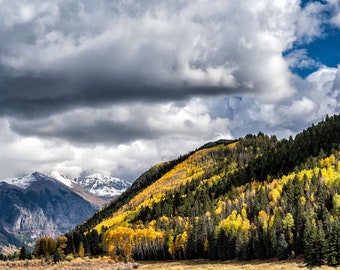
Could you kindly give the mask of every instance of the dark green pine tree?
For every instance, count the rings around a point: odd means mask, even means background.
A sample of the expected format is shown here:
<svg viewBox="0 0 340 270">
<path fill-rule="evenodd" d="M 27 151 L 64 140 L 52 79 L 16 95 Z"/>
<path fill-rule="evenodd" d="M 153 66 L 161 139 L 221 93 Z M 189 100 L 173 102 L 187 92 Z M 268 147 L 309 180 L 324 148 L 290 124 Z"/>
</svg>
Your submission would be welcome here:
<svg viewBox="0 0 340 270">
<path fill-rule="evenodd" d="M 331 266 L 336 266 L 340 265 L 340 220 L 337 220 L 333 222 L 327 241 L 326 246 L 326 263 Z"/>
<path fill-rule="evenodd" d="M 56 263 L 63 260 L 63 258 L 60 251 L 59 252 L 59 248 L 57 248 L 53 255 L 53 259 L 54 263 Z"/>
<path fill-rule="evenodd" d="M 306 218 L 305 215 L 304 208 L 302 204 L 301 200 L 298 200 L 296 209 L 294 217 L 295 224 L 294 233 L 294 239 L 295 251 L 296 255 L 303 253 L 303 239 L 305 223 Z"/>
<path fill-rule="evenodd" d="M 100 237 L 98 234 L 97 230 L 92 230 L 91 232 L 86 235 L 86 238 L 89 246 L 90 254 L 93 255 L 99 255 L 101 251 L 100 246 Z"/>
<path fill-rule="evenodd" d="M 28 258 L 26 248 L 23 246 L 22 246 L 19 252 L 19 260 L 24 260 Z"/>
<path fill-rule="evenodd" d="M 228 254 L 227 256 L 228 251 L 228 247 L 229 248 L 227 244 L 228 244 L 228 239 L 226 235 L 224 230 L 222 228 L 217 235 L 217 241 L 218 259 L 220 260 L 224 260 L 228 259 Z"/>
<path fill-rule="evenodd" d="M 325 237 L 324 232 L 322 226 L 322 222 L 318 221 L 316 225 L 308 220 L 306 223 L 305 233 L 305 237 L 304 239 L 305 241 L 304 260 L 308 267 L 319 266 L 323 265 L 324 260 L 325 250 Z"/>
<path fill-rule="evenodd" d="M 253 229 L 252 234 L 252 239 L 251 244 L 252 242 L 252 248 L 253 252 L 252 257 L 254 259 L 264 259 L 266 254 L 265 249 L 263 238 L 266 237 L 267 237 L 267 233 L 263 232 L 262 228 L 260 226 L 255 229 Z"/>
<path fill-rule="evenodd" d="M 249 248 L 246 237 L 243 232 L 239 229 L 236 236 L 235 243 L 235 251 L 237 258 L 241 260 L 245 260 L 250 259 Z"/>
<path fill-rule="evenodd" d="M 72 233 L 68 233 L 64 235 L 68 238 L 66 239 L 68 239 L 66 248 L 65 249 L 65 254 L 67 255 L 73 253 L 74 255 L 75 251 L 74 246 L 73 235 Z"/>
<path fill-rule="evenodd" d="M 284 260 L 288 259 L 289 253 L 289 246 L 287 242 L 283 233 L 281 233 L 278 238 L 277 242 L 276 253 L 277 251 L 277 256 L 279 260 Z"/>
<path fill-rule="evenodd" d="M 203 234 L 204 228 L 203 219 L 199 219 L 198 221 L 194 221 L 193 224 L 192 230 L 190 231 L 189 236 L 187 248 L 187 253 L 188 259 L 203 258 L 205 257 L 204 246 L 205 238 L 206 238 Z"/>
</svg>

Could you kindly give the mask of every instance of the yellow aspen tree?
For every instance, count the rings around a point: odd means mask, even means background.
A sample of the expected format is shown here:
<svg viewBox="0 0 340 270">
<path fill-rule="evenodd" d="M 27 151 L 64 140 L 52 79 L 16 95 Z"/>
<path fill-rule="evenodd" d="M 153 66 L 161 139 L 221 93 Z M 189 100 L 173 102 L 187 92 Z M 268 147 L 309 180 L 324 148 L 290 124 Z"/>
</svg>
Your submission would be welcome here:
<svg viewBox="0 0 340 270">
<path fill-rule="evenodd" d="M 291 213 L 287 213 L 286 217 L 284 218 L 282 222 L 283 224 L 283 228 L 286 230 L 289 237 L 289 243 L 292 244 L 293 244 L 294 240 L 294 236 L 292 232 L 292 230 L 295 224 L 294 223 L 294 219 Z"/>
<path fill-rule="evenodd" d="M 85 251 L 83 246 L 83 242 L 80 242 L 78 253 L 79 258 L 80 257 L 84 257 L 85 255 Z"/>
<path fill-rule="evenodd" d="M 188 235 L 186 231 L 184 231 L 181 236 L 181 247 L 183 251 L 183 253 L 185 257 L 184 259 L 186 259 L 186 252 L 188 240 Z"/>
<path fill-rule="evenodd" d="M 68 240 L 66 236 L 58 236 L 56 240 L 56 247 L 58 250 L 60 254 L 64 259 L 65 257 L 64 250 L 67 246 L 67 242 Z"/>
<path fill-rule="evenodd" d="M 169 236 L 168 245 L 168 251 L 170 255 L 171 255 L 174 260 L 175 258 L 176 248 L 174 240 L 174 236 L 172 235 Z"/>
<path fill-rule="evenodd" d="M 204 251 L 207 252 L 209 251 L 209 242 L 207 238 L 204 243 Z"/>
</svg>

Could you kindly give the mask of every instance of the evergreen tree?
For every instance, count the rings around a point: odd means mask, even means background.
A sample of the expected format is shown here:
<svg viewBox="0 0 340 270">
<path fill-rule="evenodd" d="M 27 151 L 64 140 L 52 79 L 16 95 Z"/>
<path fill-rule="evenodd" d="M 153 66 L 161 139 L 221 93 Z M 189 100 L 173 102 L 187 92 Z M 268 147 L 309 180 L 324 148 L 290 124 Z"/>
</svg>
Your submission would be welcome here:
<svg viewBox="0 0 340 270">
<path fill-rule="evenodd" d="M 99 248 L 100 238 L 98 234 L 97 230 L 91 230 L 91 232 L 86 235 L 87 241 L 89 244 L 90 254 L 93 255 L 99 255 L 101 251 L 100 246 Z"/>
<path fill-rule="evenodd" d="M 28 255 L 25 247 L 23 246 L 22 246 L 19 252 L 19 260 L 24 260 L 28 258 Z"/>
<path fill-rule="evenodd" d="M 278 259 L 283 260 L 284 260 L 288 259 L 289 253 L 289 246 L 287 242 L 283 233 L 281 233 L 278 238 L 277 245 L 277 247 L 276 251 Z"/>
<path fill-rule="evenodd" d="M 340 223 L 339 219 L 335 221 L 334 221 L 331 228 L 327 241 L 326 248 L 326 263 L 331 266 L 336 266 L 340 265 Z"/>
<path fill-rule="evenodd" d="M 262 228 L 257 228 L 252 230 L 252 238 L 251 242 L 252 244 L 252 258 L 255 259 L 264 259 L 265 257 L 265 247 L 263 239 L 264 235 L 263 237 L 264 234 L 267 235 L 267 232 L 262 230 Z"/>
<path fill-rule="evenodd" d="M 228 246 L 228 239 L 224 230 L 222 229 L 221 229 L 218 234 L 216 243 L 218 252 L 218 259 L 220 260 L 224 260 L 228 259 L 228 249 L 232 249 L 230 248 L 232 247 Z"/>
<path fill-rule="evenodd" d="M 60 252 L 60 248 L 57 248 L 54 254 L 53 255 L 53 259 L 54 263 L 56 263 L 64 259 L 63 258 L 63 257 L 61 253 Z"/>
<path fill-rule="evenodd" d="M 321 221 L 318 221 L 317 224 L 313 222 L 309 223 L 309 221 L 306 225 L 306 229 L 305 246 L 304 255 L 305 263 L 309 266 L 320 266 L 323 264 L 325 251 L 325 237 Z"/>
<path fill-rule="evenodd" d="M 247 239 L 244 233 L 243 233 L 240 228 L 237 233 L 236 239 L 235 242 L 235 252 L 238 259 L 243 260 L 249 259 L 249 248 Z"/>
</svg>

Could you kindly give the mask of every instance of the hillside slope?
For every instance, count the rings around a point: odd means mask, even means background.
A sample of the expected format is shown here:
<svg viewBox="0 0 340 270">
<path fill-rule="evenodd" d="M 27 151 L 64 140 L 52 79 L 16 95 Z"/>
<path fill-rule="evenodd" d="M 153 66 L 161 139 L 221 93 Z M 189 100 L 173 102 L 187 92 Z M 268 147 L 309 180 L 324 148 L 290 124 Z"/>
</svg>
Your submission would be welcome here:
<svg viewBox="0 0 340 270">
<path fill-rule="evenodd" d="M 231 259 L 287 258 L 303 254 L 308 264 L 326 263 L 336 265 L 340 263 L 340 250 L 336 245 L 340 236 L 340 168 L 339 164 L 340 148 L 340 115 L 334 115 L 300 133 L 294 138 L 279 140 L 274 136 L 270 137 L 261 133 L 256 136 L 249 135 L 236 141 L 220 141 L 207 144 L 201 148 L 173 161 L 155 166 L 141 176 L 134 185 L 104 209 L 66 235 L 69 240 L 66 253 L 77 251 L 81 241 L 89 253 L 96 254 L 107 253 L 116 258 L 155 259 L 188 259 L 192 258 Z"/>
</svg>

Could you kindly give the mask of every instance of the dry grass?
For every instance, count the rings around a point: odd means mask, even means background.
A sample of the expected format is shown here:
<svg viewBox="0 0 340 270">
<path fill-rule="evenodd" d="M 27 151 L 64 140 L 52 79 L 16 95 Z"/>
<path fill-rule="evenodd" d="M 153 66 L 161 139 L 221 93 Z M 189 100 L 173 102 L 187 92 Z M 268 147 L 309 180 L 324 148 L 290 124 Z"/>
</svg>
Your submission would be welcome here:
<svg viewBox="0 0 340 270">
<path fill-rule="evenodd" d="M 260 269 L 281 270 L 295 270 L 308 269 L 302 261 L 275 261 L 277 260 L 243 262 L 232 260 L 234 261 L 216 262 L 212 262 L 208 260 L 194 260 L 192 261 L 166 262 L 141 262 L 138 269 L 153 270 L 159 269 L 170 270 L 200 270 L 204 269 L 213 270 L 220 270 L 224 269 L 233 270 L 256 270 Z M 313 268 L 314 269 L 334 270 L 335 268 L 324 266 L 321 267 Z"/>
<path fill-rule="evenodd" d="M 134 263 L 123 263 L 121 262 L 117 263 L 109 259 L 96 259 L 80 258 L 76 258 L 69 262 L 65 261 L 55 264 L 41 260 L 19 261 L 12 261 L 0 262 L 0 270 L 10 270 L 14 269 L 19 270 L 28 270 L 32 269 L 41 270 L 94 270 L 111 270 L 115 269 L 126 270 L 134 269 Z"/>
<path fill-rule="evenodd" d="M 0 262 L 0 270 L 7 270 L 13 269 L 22 270 L 32 269 L 41 270 L 87 270 L 110 270 L 117 269 L 124 270 L 136 269 L 151 270 L 161 269 L 168 270 L 200 270 L 204 269 L 209 270 L 220 270 L 224 269 L 233 270 L 255 270 L 259 269 L 286 270 L 296 270 L 307 269 L 302 261 L 261 261 L 241 262 L 237 261 L 213 262 L 206 260 L 179 261 L 153 262 L 127 263 L 117 263 L 109 259 L 99 259 L 77 258 L 69 262 L 65 261 L 58 264 L 50 264 L 42 260 L 22 261 Z M 335 268 L 324 266 L 313 269 L 334 270 Z"/>
</svg>

